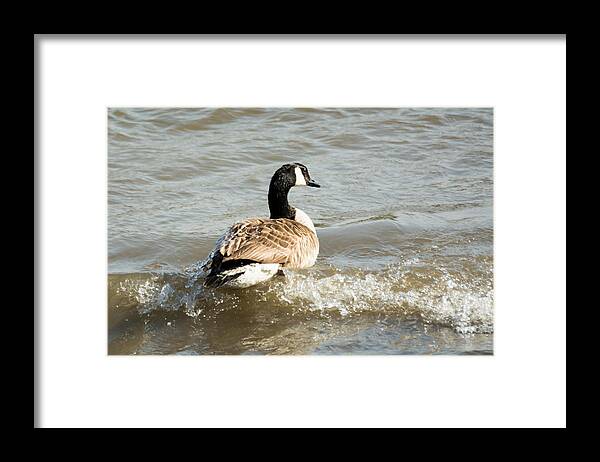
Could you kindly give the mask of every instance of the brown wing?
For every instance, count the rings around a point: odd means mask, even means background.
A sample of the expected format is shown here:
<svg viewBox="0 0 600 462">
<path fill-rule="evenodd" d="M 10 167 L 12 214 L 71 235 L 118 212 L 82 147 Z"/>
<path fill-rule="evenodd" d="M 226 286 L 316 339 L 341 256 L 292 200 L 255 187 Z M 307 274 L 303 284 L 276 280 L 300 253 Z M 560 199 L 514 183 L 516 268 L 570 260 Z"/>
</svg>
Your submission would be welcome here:
<svg viewBox="0 0 600 462">
<path fill-rule="evenodd" d="M 285 219 L 268 219 L 256 218 L 235 224 L 217 245 L 224 261 L 246 259 L 264 263 L 278 263 L 284 266 L 297 268 L 312 265 L 318 251 L 318 241 L 315 234 L 307 227 L 293 220 Z"/>
</svg>

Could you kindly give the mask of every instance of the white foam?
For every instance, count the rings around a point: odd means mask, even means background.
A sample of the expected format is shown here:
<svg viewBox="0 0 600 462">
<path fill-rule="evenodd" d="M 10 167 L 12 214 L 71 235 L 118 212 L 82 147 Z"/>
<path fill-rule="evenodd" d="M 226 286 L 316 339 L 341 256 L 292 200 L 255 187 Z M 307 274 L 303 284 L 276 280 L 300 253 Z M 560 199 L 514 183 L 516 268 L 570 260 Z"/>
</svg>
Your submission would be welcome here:
<svg viewBox="0 0 600 462">
<path fill-rule="evenodd" d="M 286 273 L 286 280 L 277 286 L 274 290 L 281 300 L 300 308 L 325 311 L 332 310 L 338 311 L 343 316 L 364 311 L 395 312 L 402 315 L 417 316 L 425 323 L 450 326 L 460 334 L 493 333 L 493 291 L 489 288 L 482 288 L 475 284 L 466 284 L 447 274 L 421 284 L 414 284 L 414 275 L 397 267 L 392 267 L 386 271 L 378 273 L 368 273 L 358 270 L 351 274 L 337 273 L 326 277 L 313 273 Z"/>
<path fill-rule="evenodd" d="M 204 307 L 220 310 L 229 309 L 245 297 L 254 297 L 264 301 L 268 295 L 269 302 L 276 310 L 278 303 L 293 307 L 293 312 L 311 311 L 334 312 L 344 316 L 360 315 L 363 311 L 418 318 L 427 325 L 438 325 L 449 326 L 462 335 L 493 332 L 493 293 L 491 273 L 491 261 L 484 261 L 480 267 L 468 269 L 462 262 L 454 262 L 459 265 L 452 271 L 439 262 L 433 267 L 423 266 L 410 258 L 381 270 L 371 271 L 355 268 L 340 269 L 321 267 L 301 271 L 285 270 L 285 277 L 260 284 L 238 295 L 217 290 L 207 289 L 202 286 L 202 273 L 191 268 L 181 280 L 155 276 L 144 279 L 129 279 L 120 282 L 117 292 L 136 302 L 140 313 L 147 313 L 153 310 L 182 310 L 191 317 L 200 315 Z M 278 271 L 278 264 L 258 266 L 239 278 L 237 284 L 230 287 L 243 288 L 271 278 Z"/>
</svg>

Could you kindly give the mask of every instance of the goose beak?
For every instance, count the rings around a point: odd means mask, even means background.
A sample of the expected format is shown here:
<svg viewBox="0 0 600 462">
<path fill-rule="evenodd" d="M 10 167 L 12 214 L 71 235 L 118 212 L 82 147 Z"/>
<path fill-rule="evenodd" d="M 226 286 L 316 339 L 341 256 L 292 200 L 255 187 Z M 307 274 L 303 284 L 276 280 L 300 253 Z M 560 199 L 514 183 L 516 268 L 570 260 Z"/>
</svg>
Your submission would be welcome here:
<svg viewBox="0 0 600 462">
<path fill-rule="evenodd" d="M 320 188 L 320 185 L 315 182 L 312 180 L 308 180 L 306 183 L 307 186 L 311 187 L 315 187 Z"/>
</svg>

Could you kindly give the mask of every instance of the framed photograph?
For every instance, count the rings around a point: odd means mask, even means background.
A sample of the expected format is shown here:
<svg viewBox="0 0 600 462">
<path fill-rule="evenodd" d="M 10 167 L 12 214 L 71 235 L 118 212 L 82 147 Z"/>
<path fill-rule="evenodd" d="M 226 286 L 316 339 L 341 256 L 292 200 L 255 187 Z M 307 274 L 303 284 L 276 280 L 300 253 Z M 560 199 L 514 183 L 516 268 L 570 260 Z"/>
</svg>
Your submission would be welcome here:
<svg viewBox="0 0 600 462">
<path fill-rule="evenodd" d="M 34 35 L 34 427 L 349 428 L 566 427 L 566 36 L 401 36 L 172 36 Z"/>
</svg>

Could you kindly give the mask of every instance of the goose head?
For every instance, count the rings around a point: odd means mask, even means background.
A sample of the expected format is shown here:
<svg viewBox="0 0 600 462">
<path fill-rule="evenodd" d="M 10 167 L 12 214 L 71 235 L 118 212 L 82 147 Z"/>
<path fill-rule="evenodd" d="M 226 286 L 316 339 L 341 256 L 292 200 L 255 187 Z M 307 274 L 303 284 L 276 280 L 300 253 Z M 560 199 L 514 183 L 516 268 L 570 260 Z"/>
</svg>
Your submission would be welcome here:
<svg viewBox="0 0 600 462">
<path fill-rule="evenodd" d="M 307 186 L 320 188 L 319 184 L 312 180 L 306 166 L 299 163 L 289 163 L 284 165 L 277 169 L 272 178 L 270 183 L 268 196 L 269 202 L 269 208 L 271 213 L 270 218 L 287 218 L 294 219 L 296 213 L 294 208 L 289 205 L 287 198 L 288 193 L 291 188 L 295 186 Z"/>
<path fill-rule="evenodd" d="M 320 185 L 311 179 L 310 175 L 306 166 L 299 163 L 289 163 L 282 166 L 275 172 L 271 180 L 271 185 L 287 191 L 294 186 L 299 186 L 320 187 Z"/>
</svg>

